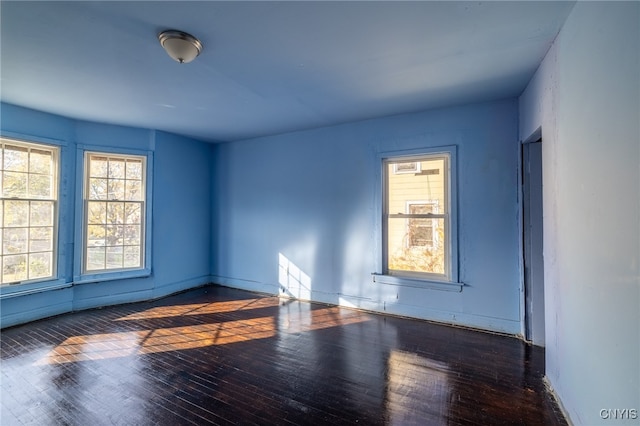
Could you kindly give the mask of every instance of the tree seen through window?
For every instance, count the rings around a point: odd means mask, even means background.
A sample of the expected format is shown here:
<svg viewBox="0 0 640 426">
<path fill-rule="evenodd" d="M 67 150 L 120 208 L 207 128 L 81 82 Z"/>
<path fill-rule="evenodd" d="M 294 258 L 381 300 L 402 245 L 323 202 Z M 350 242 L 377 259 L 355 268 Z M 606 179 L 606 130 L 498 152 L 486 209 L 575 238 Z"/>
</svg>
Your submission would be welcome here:
<svg viewBox="0 0 640 426">
<path fill-rule="evenodd" d="M 144 200 L 145 202 L 144 187 L 145 165 L 144 157 L 136 156 L 116 156 L 91 153 L 88 157 L 87 164 L 88 172 L 86 178 L 86 246 L 85 271 L 94 271 L 137 268 L 143 267 Z"/>
</svg>

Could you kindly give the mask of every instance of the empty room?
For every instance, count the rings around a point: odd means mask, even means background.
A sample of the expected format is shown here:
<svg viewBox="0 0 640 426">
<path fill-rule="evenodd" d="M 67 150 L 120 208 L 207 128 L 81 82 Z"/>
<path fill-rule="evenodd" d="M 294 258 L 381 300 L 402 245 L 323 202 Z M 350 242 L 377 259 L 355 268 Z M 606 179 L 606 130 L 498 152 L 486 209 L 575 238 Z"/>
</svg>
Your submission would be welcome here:
<svg viewBox="0 0 640 426">
<path fill-rule="evenodd" d="M 68 1 L 1 1 L 0 17 L 0 425 L 176 425 L 180 424 L 327 425 L 553 425 L 640 424 L 640 2 L 636 1 L 441 1 Z"/>
</svg>

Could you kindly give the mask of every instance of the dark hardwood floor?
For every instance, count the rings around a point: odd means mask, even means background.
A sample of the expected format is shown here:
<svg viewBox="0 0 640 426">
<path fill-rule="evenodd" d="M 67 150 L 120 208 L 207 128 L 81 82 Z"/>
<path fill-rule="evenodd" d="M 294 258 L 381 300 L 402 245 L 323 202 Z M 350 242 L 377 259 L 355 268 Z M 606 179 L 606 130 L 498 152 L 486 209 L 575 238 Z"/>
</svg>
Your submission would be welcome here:
<svg viewBox="0 0 640 426">
<path fill-rule="evenodd" d="M 153 302 L 133 304 L 69 314 L 1 331 L 1 425 L 112 425 L 247 424 L 270 425 L 352 424 L 370 425 L 488 425 L 509 424 L 552 425 L 566 423 L 543 385 L 544 351 L 516 339 L 415 320 L 373 314 L 319 304 L 284 300 L 222 287 L 208 286 Z"/>
</svg>

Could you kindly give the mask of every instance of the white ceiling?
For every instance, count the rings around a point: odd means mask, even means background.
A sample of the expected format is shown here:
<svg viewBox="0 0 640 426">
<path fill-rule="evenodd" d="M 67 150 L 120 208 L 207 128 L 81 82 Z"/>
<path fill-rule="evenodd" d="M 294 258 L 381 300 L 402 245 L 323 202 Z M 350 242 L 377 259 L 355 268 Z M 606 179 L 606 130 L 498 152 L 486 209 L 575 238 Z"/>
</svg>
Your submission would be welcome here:
<svg viewBox="0 0 640 426">
<path fill-rule="evenodd" d="M 230 2 L 139 1 L 135 2 L 0 2 L 1 27 L 1 101 L 86 120 L 164 130 L 209 141 L 229 141 L 451 105 L 512 97 L 521 94 L 575 3 L 569 2 Z M 204 43 L 204 51 L 193 63 L 181 65 L 169 58 L 157 41 L 157 34 L 166 29 L 177 29 L 193 34 Z"/>
</svg>

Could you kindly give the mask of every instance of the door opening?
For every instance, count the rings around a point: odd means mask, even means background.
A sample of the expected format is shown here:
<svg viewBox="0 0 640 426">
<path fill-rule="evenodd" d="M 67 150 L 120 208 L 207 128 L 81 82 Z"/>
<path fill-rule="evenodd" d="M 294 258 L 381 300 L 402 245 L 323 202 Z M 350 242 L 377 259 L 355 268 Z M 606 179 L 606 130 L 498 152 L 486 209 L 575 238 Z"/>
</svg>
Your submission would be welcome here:
<svg viewBox="0 0 640 426">
<path fill-rule="evenodd" d="M 525 339 L 539 346 L 544 346 L 545 338 L 544 282 L 543 239 L 543 212 L 542 181 L 542 141 L 539 139 L 531 143 L 522 144 L 523 217 L 524 293 L 524 305 Z"/>
</svg>

